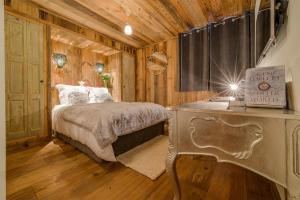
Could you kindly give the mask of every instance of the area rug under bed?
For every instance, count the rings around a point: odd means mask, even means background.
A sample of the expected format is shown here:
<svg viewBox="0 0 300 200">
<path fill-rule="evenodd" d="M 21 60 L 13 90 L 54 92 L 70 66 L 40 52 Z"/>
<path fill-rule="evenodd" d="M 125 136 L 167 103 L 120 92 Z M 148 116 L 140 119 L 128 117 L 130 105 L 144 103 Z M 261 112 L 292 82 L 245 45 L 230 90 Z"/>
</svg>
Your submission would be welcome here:
<svg viewBox="0 0 300 200">
<path fill-rule="evenodd" d="M 168 146 L 168 136 L 160 135 L 139 146 L 138 146 L 131 150 L 125 153 L 118 156 L 117 160 L 124 165 L 153 180 L 157 179 L 160 175 L 164 173 L 166 168 L 165 165 L 165 161 L 167 156 Z"/>
</svg>

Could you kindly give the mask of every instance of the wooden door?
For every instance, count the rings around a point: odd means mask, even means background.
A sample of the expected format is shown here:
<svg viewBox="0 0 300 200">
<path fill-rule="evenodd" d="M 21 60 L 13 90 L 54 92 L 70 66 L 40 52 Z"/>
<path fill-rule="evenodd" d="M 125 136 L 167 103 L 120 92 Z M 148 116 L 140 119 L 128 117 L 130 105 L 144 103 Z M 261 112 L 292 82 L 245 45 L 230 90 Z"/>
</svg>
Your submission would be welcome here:
<svg viewBox="0 0 300 200">
<path fill-rule="evenodd" d="M 5 27 L 6 63 L 6 100 L 7 138 L 12 139 L 22 137 L 27 134 L 27 76 L 26 55 L 25 51 L 26 41 L 26 22 L 18 19 L 12 16 L 6 15 L 5 22 Z"/>
<path fill-rule="evenodd" d="M 43 60 L 44 54 L 43 41 L 43 26 L 39 24 L 27 23 L 27 31 L 26 35 L 27 35 L 26 45 L 27 65 L 28 83 L 27 81 L 28 87 L 28 94 L 27 98 L 28 104 L 28 134 L 32 136 L 33 135 L 40 135 L 44 130 L 44 117 L 45 112 L 44 103 L 44 73 L 43 69 L 44 67 L 43 63 L 44 59 Z"/>
<path fill-rule="evenodd" d="M 122 101 L 132 102 L 135 101 L 135 57 L 131 55 L 124 53 L 122 55 Z"/>
<path fill-rule="evenodd" d="M 6 124 L 7 128 L 7 139 L 9 140 L 22 138 L 40 134 L 44 129 L 44 111 L 44 88 L 43 83 L 44 74 L 43 69 L 44 65 L 43 32 L 43 25 L 31 23 L 10 15 L 5 15 L 6 55 L 6 110 L 7 120 Z"/>
</svg>

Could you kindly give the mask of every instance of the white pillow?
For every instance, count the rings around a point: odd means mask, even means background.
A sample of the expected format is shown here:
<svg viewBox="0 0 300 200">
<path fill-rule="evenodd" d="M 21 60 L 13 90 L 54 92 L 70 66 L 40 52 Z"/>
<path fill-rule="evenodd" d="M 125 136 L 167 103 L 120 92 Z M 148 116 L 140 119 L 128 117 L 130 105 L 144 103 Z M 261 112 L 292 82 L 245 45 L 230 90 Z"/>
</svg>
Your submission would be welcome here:
<svg viewBox="0 0 300 200">
<path fill-rule="evenodd" d="M 69 104 L 75 105 L 76 104 L 80 104 L 89 103 L 89 97 L 88 93 L 76 92 L 71 92 L 70 94 L 69 92 L 68 98 Z"/>
<path fill-rule="evenodd" d="M 89 91 L 90 91 L 89 93 L 90 103 L 101 103 L 105 101 L 113 101 L 112 97 L 109 92 L 107 88 L 101 87 L 103 88 L 89 87 Z"/>
<path fill-rule="evenodd" d="M 87 88 L 83 86 L 75 86 L 69 85 L 60 84 L 56 85 L 56 89 L 57 88 L 59 92 L 59 96 L 60 104 L 70 104 L 68 96 L 71 92 L 79 92 L 88 94 L 89 92 L 88 88 Z"/>
</svg>

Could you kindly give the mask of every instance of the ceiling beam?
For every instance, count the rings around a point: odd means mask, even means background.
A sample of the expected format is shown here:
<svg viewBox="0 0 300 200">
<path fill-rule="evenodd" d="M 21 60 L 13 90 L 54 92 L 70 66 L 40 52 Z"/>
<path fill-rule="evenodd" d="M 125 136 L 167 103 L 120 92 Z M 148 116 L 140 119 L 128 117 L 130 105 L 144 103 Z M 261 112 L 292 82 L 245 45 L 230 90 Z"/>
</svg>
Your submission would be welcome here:
<svg viewBox="0 0 300 200">
<path fill-rule="evenodd" d="M 212 6 L 212 2 L 210 1 L 208 1 L 198 0 L 198 3 L 202 9 L 203 14 L 206 16 L 208 24 L 209 23 L 214 22 L 219 17 L 216 14 L 216 6 Z"/>
<path fill-rule="evenodd" d="M 168 0 L 159 0 L 160 2 L 171 16 L 174 18 L 175 22 L 179 24 L 185 31 L 191 29 L 193 26 L 190 22 L 185 19 L 187 18 L 182 17 L 177 11 L 173 4 Z"/>
<path fill-rule="evenodd" d="M 49 24 L 55 27 L 63 29 L 63 30 L 71 32 L 90 40 L 99 43 L 103 45 L 119 51 L 123 51 L 128 53 L 135 54 L 136 49 L 133 47 L 117 41 L 113 40 L 110 39 L 100 34 L 99 34 L 91 29 L 80 26 L 66 20 L 57 16 L 47 12 L 48 11 L 40 10 L 40 19 Z"/>
<path fill-rule="evenodd" d="M 193 27 L 201 27 L 207 24 L 208 21 L 206 16 L 204 14 L 201 7 L 200 6 L 197 2 L 196 0 L 181 0 L 183 1 L 179 1 L 180 6 L 185 10 L 185 13 L 188 13 L 188 17 L 189 17 L 193 24 Z"/>
<path fill-rule="evenodd" d="M 8 2 L 10 3 L 5 4 L 5 11 L 11 14 L 16 15 L 20 17 L 46 24 L 52 27 L 55 27 L 74 34 L 109 47 L 118 51 L 123 51 L 131 54 L 135 54 L 136 48 L 127 44 L 111 38 L 97 32 L 90 28 L 76 24 L 57 15 L 53 14 L 46 9 L 42 8 L 36 4 L 27 0 L 12 0 Z"/>
<path fill-rule="evenodd" d="M 189 13 L 183 8 L 178 0 L 165 0 L 169 2 L 166 3 L 173 5 L 171 6 L 174 7 L 179 16 L 181 16 L 181 17 L 190 28 L 193 28 L 194 26 L 194 25 L 189 16 Z"/>
<path fill-rule="evenodd" d="M 101 22 L 100 18 L 96 19 L 93 17 L 87 12 L 87 13 L 82 10 L 84 8 L 78 9 L 74 9 L 74 4 L 72 0 L 30 0 L 58 15 L 61 15 L 69 20 L 73 21 L 80 24 L 80 25 L 88 27 L 93 29 L 103 34 L 111 37 L 115 39 L 123 42 L 127 44 L 131 45 L 135 47 L 140 47 L 145 45 L 144 43 L 136 40 L 130 37 L 125 35 L 124 33 L 119 31 L 114 27 L 112 27 L 106 24 L 102 21 Z"/>
<path fill-rule="evenodd" d="M 156 0 L 153 0 L 149 1 L 136 1 L 136 4 L 143 8 L 145 12 L 149 13 L 154 20 L 160 23 L 161 26 L 171 34 L 171 36 L 176 36 L 181 28 L 178 25 L 178 23 L 171 23 L 171 19 L 172 21 L 173 19 L 170 15 L 165 9 L 164 11 L 164 7 L 160 5 L 160 2 Z"/>
</svg>

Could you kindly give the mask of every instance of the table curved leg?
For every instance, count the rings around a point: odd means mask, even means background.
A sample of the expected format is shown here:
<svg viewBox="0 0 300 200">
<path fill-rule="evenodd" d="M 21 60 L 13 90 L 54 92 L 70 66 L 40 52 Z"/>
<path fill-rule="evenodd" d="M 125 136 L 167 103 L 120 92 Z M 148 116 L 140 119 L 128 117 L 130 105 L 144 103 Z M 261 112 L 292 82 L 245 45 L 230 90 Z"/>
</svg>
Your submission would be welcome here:
<svg viewBox="0 0 300 200">
<path fill-rule="evenodd" d="M 181 197 L 179 185 L 178 178 L 176 170 L 176 164 L 175 166 L 177 155 L 176 150 L 175 152 L 173 148 L 169 148 L 169 151 L 166 162 L 166 169 L 171 181 L 173 187 L 174 195 L 174 200 L 180 200 L 180 195 Z"/>
</svg>

